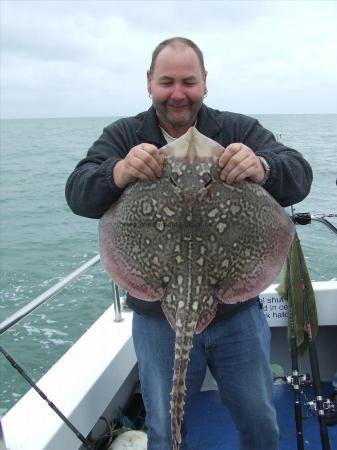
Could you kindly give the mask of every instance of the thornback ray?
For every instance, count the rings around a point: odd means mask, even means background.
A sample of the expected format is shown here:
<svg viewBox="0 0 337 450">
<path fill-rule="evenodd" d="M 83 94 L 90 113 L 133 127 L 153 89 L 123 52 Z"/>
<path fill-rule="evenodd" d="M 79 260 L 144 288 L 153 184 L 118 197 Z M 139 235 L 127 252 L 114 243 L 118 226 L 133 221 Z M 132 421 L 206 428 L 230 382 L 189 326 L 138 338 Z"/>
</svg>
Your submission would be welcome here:
<svg viewBox="0 0 337 450">
<path fill-rule="evenodd" d="M 101 261 L 105 269 L 118 285 L 137 298 L 149 301 L 160 300 L 165 316 L 176 333 L 171 396 L 171 421 L 173 449 L 177 450 L 181 441 L 181 426 L 184 410 L 185 382 L 193 335 L 202 332 L 215 316 L 218 303 L 233 303 L 245 301 L 259 294 L 271 283 L 281 268 L 294 235 L 294 226 L 280 205 L 258 184 L 248 181 L 243 181 L 229 185 L 220 180 L 219 158 L 224 148 L 192 127 L 186 134 L 159 150 L 164 156 L 163 176 L 151 182 L 137 181 L 126 188 L 117 202 L 113 204 L 100 220 L 99 233 Z"/>
</svg>

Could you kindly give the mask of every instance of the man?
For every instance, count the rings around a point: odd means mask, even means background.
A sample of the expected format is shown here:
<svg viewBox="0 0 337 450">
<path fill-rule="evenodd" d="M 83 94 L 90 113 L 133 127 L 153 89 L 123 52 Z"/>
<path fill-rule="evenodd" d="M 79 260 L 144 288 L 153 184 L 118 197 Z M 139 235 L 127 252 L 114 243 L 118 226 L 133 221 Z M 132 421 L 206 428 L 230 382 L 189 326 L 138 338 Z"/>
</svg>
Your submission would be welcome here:
<svg viewBox="0 0 337 450">
<path fill-rule="evenodd" d="M 283 207 L 300 201 L 308 194 L 312 180 L 311 168 L 299 153 L 276 142 L 272 134 L 252 118 L 238 114 L 218 111 L 205 106 L 202 101 L 207 93 L 206 82 L 207 75 L 201 51 L 192 41 L 182 38 L 173 38 L 163 42 L 154 50 L 150 69 L 147 74 L 147 88 L 153 104 L 149 110 L 134 117 L 122 119 L 108 126 L 89 150 L 86 158 L 78 164 L 68 180 L 66 188 L 67 200 L 74 213 L 99 219 L 118 197 L 127 185 L 137 180 L 153 180 L 162 174 L 163 160 L 157 149 L 181 136 L 193 125 L 202 133 L 216 141 L 226 148 L 219 161 L 223 181 L 230 184 L 245 179 L 261 184 Z M 188 420 L 188 414 L 195 395 L 200 389 L 208 365 L 218 385 L 221 399 L 230 411 L 239 433 L 241 450 L 278 450 L 278 428 L 272 398 L 272 380 L 269 362 L 269 350 L 270 332 L 257 298 L 234 305 L 219 305 L 215 319 L 202 333 L 194 337 L 186 381 L 187 388 L 184 425 Z M 168 450 L 172 448 L 169 407 L 174 347 L 174 333 L 161 311 L 160 302 L 146 302 L 127 296 L 127 303 L 135 311 L 133 321 L 133 335 L 145 408 L 149 450 Z M 188 448 L 188 437 L 184 428 L 181 449 Z"/>
</svg>

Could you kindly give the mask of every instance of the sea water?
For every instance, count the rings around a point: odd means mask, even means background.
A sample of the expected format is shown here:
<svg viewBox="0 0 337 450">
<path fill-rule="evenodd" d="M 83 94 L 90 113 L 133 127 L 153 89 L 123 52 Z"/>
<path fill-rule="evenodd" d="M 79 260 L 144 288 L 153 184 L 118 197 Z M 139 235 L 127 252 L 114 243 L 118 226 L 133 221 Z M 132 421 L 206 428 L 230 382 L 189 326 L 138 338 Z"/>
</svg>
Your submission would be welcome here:
<svg viewBox="0 0 337 450">
<path fill-rule="evenodd" d="M 64 188 L 67 177 L 95 139 L 101 134 L 102 129 L 116 118 L 67 118 L 63 119 L 1 120 L 1 201 L 0 205 L 1 223 L 1 290 L 0 309 L 1 321 L 43 292 L 80 265 L 98 253 L 97 220 L 75 216 L 69 209 L 64 198 Z M 13 355 L 35 380 L 39 379 L 57 360 L 90 326 L 112 302 L 111 282 L 100 266 L 96 265 L 47 303 L 21 321 L 1 337 L 1 344 Z M 314 172 L 314 183 L 309 197 L 295 207 L 297 212 L 324 213 L 337 213 L 337 115 L 262 115 L 257 117 L 264 126 L 274 132 L 284 144 L 299 150 L 311 164 Z M 311 276 L 314 281 L 337 279 L 337 236 L 323 225 L 315 222 L 310 225 L 297 227 Z M 0 354 L 1 386 L 0 414 L 4 414 L 30 387 Z M 99 349 L 88 348 L 87 364 L 90 365 L 91 355 Z"/>
</svg>

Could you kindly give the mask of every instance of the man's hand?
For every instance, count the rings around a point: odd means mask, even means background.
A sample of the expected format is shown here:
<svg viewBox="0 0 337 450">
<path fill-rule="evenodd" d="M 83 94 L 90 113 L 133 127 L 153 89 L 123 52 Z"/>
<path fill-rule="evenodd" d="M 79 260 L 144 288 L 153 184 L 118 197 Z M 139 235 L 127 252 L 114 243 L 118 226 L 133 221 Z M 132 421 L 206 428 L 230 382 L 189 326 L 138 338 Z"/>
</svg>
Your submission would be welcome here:
<svg viewBox="0 0 337 450">
<path fill-rule="evenodd" d="M 264 179 L 265 173 L 265 169 L 260 160 L 250 148 L 241 143 L 232 143 L 224 151 L 219 160 L 219 166 L 221 169 L 220 178 L 227 183 L 231 184 L 248 178 L 254 182 L 259 183 Z"/>
<path fill-rule="evenodd" d="M 139 179 L 145 181 L 149 181 L 161 176 L 164 160 L 164 156 L 158 152 L 158 148 L 152 144 L 144 143 L 133 147 L 124 159 L 120 161 L 114 166 L 113 173 L 113 179 L 116 186 L 122 189 L 128 184 Z"/>
</svg>

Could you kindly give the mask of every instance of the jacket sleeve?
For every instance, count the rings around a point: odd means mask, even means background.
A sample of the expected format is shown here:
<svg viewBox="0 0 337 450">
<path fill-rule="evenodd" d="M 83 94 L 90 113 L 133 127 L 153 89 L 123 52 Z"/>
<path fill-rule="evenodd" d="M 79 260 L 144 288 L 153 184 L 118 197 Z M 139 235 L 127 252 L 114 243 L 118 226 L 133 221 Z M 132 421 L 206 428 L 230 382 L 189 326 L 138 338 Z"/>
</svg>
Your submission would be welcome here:
<svg viewBox="0 0 337 450">
<path fill-rule="evenodd" d="M 270 173 L 266 183 L 263 187 L 284 207 L 300 202 L 309 194 L 313 177 L 312 170 L 309 164 L 298 151 L 283 145 L 279 142 L 277 142 L 273 134 L 262 126 L 258 121 L 254 119 L 250 123 L 245 131 L 243 143 L 249 147 L 259 156 L 264 157 L 270 166 Z"/>
<path fill-rule="evenodd" d="M 86 217 L 93 218 L 100 218 L 104 213 L 119 197 L 122 191 L 114 184 L 112 174 L 113 168 L 118 161 L 124 158 L 129 150 L 127 140 L 121 131 L 119 123 L 114 123 L 104 129 L 103 133 L 88 151 L 86 158 L 80 161 L 70 175 L 66 183 L 65 194 L 68 205 L 75 214 Z"/>
</svg>

